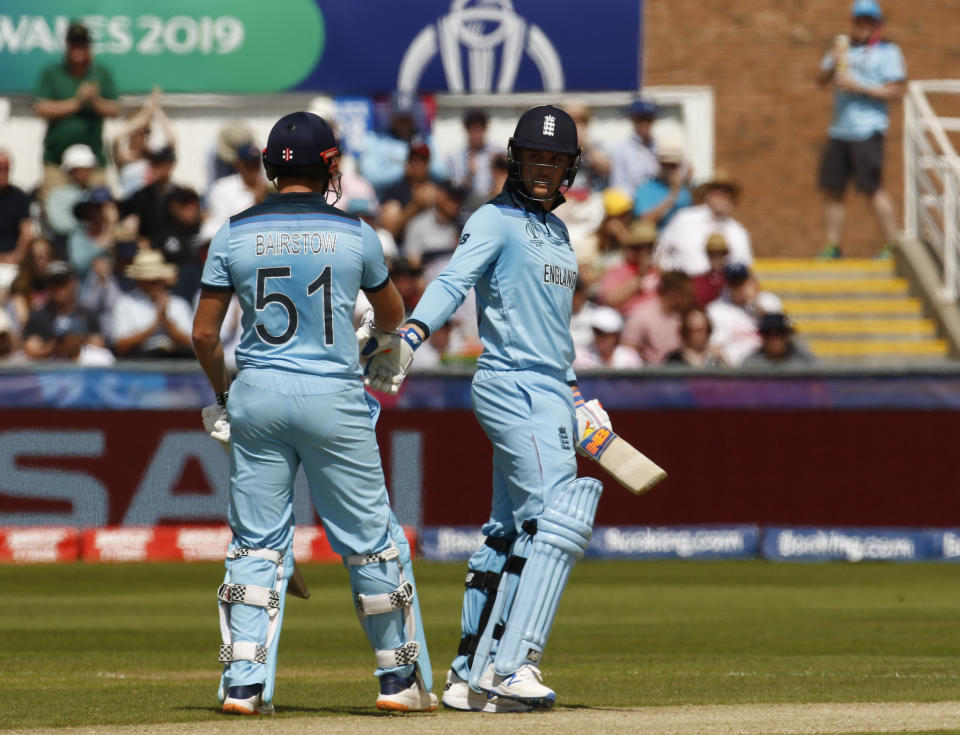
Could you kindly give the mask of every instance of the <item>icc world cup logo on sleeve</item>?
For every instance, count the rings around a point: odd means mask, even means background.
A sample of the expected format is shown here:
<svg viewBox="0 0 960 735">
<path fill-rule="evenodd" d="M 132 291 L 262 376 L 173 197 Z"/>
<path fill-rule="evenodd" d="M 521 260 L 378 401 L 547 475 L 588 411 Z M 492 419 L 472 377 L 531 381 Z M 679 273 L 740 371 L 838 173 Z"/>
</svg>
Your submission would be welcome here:
<svg viewBox="0 0 960 735">
<path fill-rule="evenodd" d="M 564 76 L 560 58 L 555 47 L 540 27 L 526 20 L 515 12 L 511 0 L 453 0 L 449 12 L 420 31 L 410 44 L 401 62 L 397 84 L 398 91 L 411 93 L 417 91 L 423 73 L 434 57 L 440 55 L 448 90 L 457 93 L 508 93 L 513 91 L 524 54 L 530 58 L 539 72 L 544 91 L 557 92 L 564 90 Z M 465 65 L 470 78 L 466 79 Z"/>
</svg>

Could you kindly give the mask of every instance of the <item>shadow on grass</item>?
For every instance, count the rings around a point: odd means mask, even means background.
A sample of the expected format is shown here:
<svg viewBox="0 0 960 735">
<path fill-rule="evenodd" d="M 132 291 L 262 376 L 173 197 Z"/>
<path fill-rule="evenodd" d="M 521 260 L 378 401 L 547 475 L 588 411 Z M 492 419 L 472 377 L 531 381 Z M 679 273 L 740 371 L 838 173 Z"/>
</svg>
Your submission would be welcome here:
<svg viewBox="0 0 960 735">
<path fill-rule="evenodd" d="M 364 706 L 318 707 L 289 705 L 277 706 L 276 714 L 281 716 L 287 713 L 306 714 L 350 715 L 355 716 L 379 717 L 404 716 L 407 713 L 395 713 L 376 711 Z M 223 715 L 219 707 L 199 706 L 179 706 L 171 709 L 175 711 L 195 713 L 201 712 L 218 715 L 233 719 L 242 719 L 242 716 L 228 715 Z"/>
</svg>

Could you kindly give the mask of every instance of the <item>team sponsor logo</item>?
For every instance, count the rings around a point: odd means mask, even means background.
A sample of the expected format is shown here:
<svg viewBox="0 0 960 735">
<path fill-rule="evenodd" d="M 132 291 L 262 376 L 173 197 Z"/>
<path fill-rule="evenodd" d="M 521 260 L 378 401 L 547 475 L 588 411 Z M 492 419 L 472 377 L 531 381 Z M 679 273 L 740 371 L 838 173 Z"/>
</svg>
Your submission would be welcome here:
<svg viewBox="0 0 960 735">
<path fill-rule="evenodd" d="M 558 431 L 560 446 L 562 450 L 569 450 L 570 448 L 569 435 L 565 426 L 558 427 Z"/>
<path fill-rule="evenodd" d="M 526 659 L 533 663 L 538 663 L 542 657 L 542 653 L 536 649 L 530 648 L 527 653 Z"/>
<path fill-rule="evenodd" d="M 470 233 L 463 233 L 460 238 L 459 241 L 459 245 L 464 245 L 470 237 Z"/>
<path fill-rule="evenodd" d="M 293 159 L 293 150 L 289 147 L 283 149 L 282 153 L 282 157 L 284 161 L 288 162 Z"/>
<path fill-rule="evenodd" d="M 598 428 L 587 435 L 580 443 L 581 448 L 592 457 L 598 459 L 616 436 L 613 432 L 604 428 Z"/>
</svg>

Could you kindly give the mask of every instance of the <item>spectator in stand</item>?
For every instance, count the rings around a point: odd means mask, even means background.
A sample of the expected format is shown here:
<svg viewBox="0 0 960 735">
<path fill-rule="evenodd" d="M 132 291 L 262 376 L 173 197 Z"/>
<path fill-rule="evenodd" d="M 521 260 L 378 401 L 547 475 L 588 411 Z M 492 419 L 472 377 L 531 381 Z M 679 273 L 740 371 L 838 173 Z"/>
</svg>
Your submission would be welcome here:
<svg viewBox="0 0 960 735">
<path fill-rule="evenodd" d="M 120 295 L 115 305 L 112 318 L 112 341 L 116 355 L 128 358 L 160 358 L 167 357 L 194 358 L 191 339 L 193 310 L 184 299 L 169 293 L 169 285 L 176 281 L 177 267 L 165 262 L 161 253 L 153 250 L 140 250 L 125 274 L 136 282 L 136 288 L 131 292 Z"/>
<path fill-rule="evenodd" d="M 234 175 L 236 171 L 235 165 L 237 158 L 237 151 L 252 146 L 256 147 L 254 133 L 247 123 L 240 121 L 230 121 L 221 126 L 218 132 L 216 142 L 209 160 L 208 171 L 208 180 L 206 191 L 209 195 L 210 189 L 219 179 Z"/>
<path fill-rule="evenodd" d="M 390 232 L 377 224 L 379 206 L 374 198 L 354 198 L 349 201 L 344 209 L 347 213 L 358 217 L 372 227 L 376 232 L 382 248 L 388 267 L 399 255 L 397 244 Z"/>
<path fill-rule="evenodd" d="M 791 321 L 784 313 L 769 313 L 762 316 L 759 323 L 759 331 L 761 338 L 761 346 L 743 361 L 743 367 L 778 367 L 788 365 L 811 365 L 817 362 L 816 357 L 793 339 L 794 329 Z"/>
<path fill-rule="evenodd" d="M 0 263 L 15 264 L 21 260 L 31 239 L 35 236 L 33 222 L 30 215 L 30 198 L 19 188 L 11 183 L 10 176 L 12 161 L 10 152 L 0 147 Z"/>
<path fill-rule="evenodd" d="M 570 324 L 570 329 L 576 355 L 589 349 L 593 341 L 593 315 L 599 307 L 588 299 L 588 286 L 582 279 L 578 278 L 575 283 L 572 301 L 572 310 Z"/>
<path fill-rule="evenodd" d="M 479 109 L 469 109 L 464 116 L 463 124 L 467 137 L 467 142 L 465 146 L 448 155 L 446 162 L 446 169 L 450 180 L 459 188 L 467 190 L 468 194 L 466 205 L 470 212 L 489 200 L 494 184 L 492 166 L 493 157 L 500 152 L 487 142 L 486 137 L 488 118 L 485 112 Z"/>
<path fill-rule="evenodd" d="M 86 144 L 75 144 L 64 151 L 62 167 L 66 175 L 65 180 L 49 190 L 43 205 L 44 230 L 59 255 L 66 257 L 67 253 L 66 249 L 67 237 L 80 225 L 74 214 L 75 205 L 89 197 L 92 173 L 97 161 L 93 152 Z"/>
<path fill-rule="evenodd" d="M 260 152 L 252 142 L 237 147 L 234 165 L 236 173 L 218 180 L 211 186 L 207 199 L 208 215 L 201 228 L 201 240 L 210 241 L 223 224 L 233 215 L 245 210 L 262 200 L 267 192 L 267 184 L 262 165 Z"/>
<path fill-rule="evenodd" d="M 629 230 L 633 220 L 630 196 L 618 189 L 608 189 L 603 192 L 604 217 L 596 231 L 590 236 L 571 243 L 580 268 L 579 280 L 583 280 L 590 286 L 594 285 L 607 269 L 621 263 L 622 259 L 622 251 L 629 237 Z"/>
<path fill-rule="evenodd" d="M 28 245 L 22 261 L 19 263 L 18 272 L 10 287 L 11 298 L 16 324 L 21 331 L 32 309 L 41 307 L 47 303 L 48 295 L 44 275 L 48 265 L 55 259 L 55 251 L 49 241 L 41 237 L 36 237 Z"/>
<path fill-rule="evenodd" d="M 389 128 L 383 133 L 372 132 L 367 135 L 359 163 L 359 171 L 374 187 L 381 203 L 387 202 L 386 191 L 404 178 L 409 150 L 416 144 L 424 144 L 427 148 L 426 162 L 432 162 L 431 176 L 436 179 L 444 178 L 443 165 L 434 154 L 432 140 L 425 130 L 420 130 L 417 123 L 418 101 L 412 94 L 398 92 L 392 97 Z"/>
<path fill-rule="evenodd" d="M 663 363 L 667 356 L 682 346 L 680 337 L 681 315 L 693 305 L 692 285 L 689 276 L 681 271 L 669 271 L 662 274 L 657 297 L 643 301 L 628 315 L 622 334 L 623 343 L 637 350 L 644 363 L 654 365 Z"/>
<path fill-rule="evenodd" d="M 844 196 L 848 181 L 852 179 L 855 188 L 869 199 L 886 241 L 882 255 L 889 256 L 898 234 L 893 200 L 882 187 L 885 136 L 889 126 L 888 103 L 901 99 L 906 90 L 907 70 L 900 47 L 884 38 L 884 19 L 881 7 L 875 0 L 856 0 L 852 7 L 852 29 L 845 48 L 836 46 L 823 59 L 817 81 L 821 87 L 833 83 L 834 95 L 834 112 L 820 164 L 819 184 L 825 195 L 825 224 L 826 246 L 820 255 L 831 258 L 841 257 L 840 243 L 845 215 Z"/>
<path fill-rule="evenodd" d="M 81 305 L 97 320 L 104 335 L 113 335 L 113 314 L 117 301 L 123 293 L 133 291 L 136 283 L 124 275 L 125 270 L 129 266 L 139 249 L 135 241 L 116 242 L 111 254 L 104 253 L 93 259 L 85 279 L 81 285 L 78 299 Z"/>
<path fill-rule="evenodd" d="M 5 310 L 0 310 L 0 364 L 8 365 L 20 363 L 25 361 L 25 357 L 20 349 L 20 341 L 16 327 L 13 320 Z"/>
<path fill-rule="evenodd" d="M 720 297 L 726 285 L 725 269 L 728 263 L 729 251 L 725 238 L 721 232 L 714 232 L 709 235 L 705 247 L 707 257 L 709 264 L 709 270 L 704 273 L 694 276 L 693 283 L 695 299 L 698 306 L 703 309 L 711 302 Z"/>
<path fill-rule="evenodd" d="M 449 261 L 458 243 L 463 224 L 461 210 L 468 192 L 449 180 L 438 184 L 433 206 L 410 219 L 406 227 L 404 251 L 407 259 L 415 267 L 423 267 L 426 280 L 431 281 L 440 273 Z"/>
<path fill-rule="evenodd" d="M 401 257 L 394 262 L 390 269 L 390 275 L 402 298 L 406 315 L 412 313 L 423 293 L 426 285 L 423 278 L 423 269 L 417 266 L 413 266 L 409 261 Z"/>
<path fill-rule="evenodd" d="M 578 140 L 582 150 L 580 165 L 575 183 L 586 183 L 593 191 L 602 191 L 609 186 L 611 167 L 610 158 L 605 152 L 591 142 L 588 135 L 588 129 L 591 118 L 589 108 L 581 102 L 572 102 L 563 107 L 576 124 Z"/>
<path fill-rule="evenodd" d="M 708 316 L 701 308 L 693 308 L 683 313 L 680 331 L 682 347 L 669 354 L 666 360 L 666 364 L 672 366 L 705 367 L 722 367 L 726 365 L 720 350 L 709 344 L 713 329 Z"/>
<path fill-rule="evenodd" d="M 692 170 L 684 161 L 683 149 L 679 145 L 671 143 L 663 143 L 658 149 L 659 170 L 656 176 L 641 184 L 636 190 L 634 201 L 634 216 L 654 223 L 658 229 L 663 229 L 681 208 L 692 206 L 693 200 L 689 186 Z"/>
<path fill-rule="evenodd" d="M 701 204 L 679 210 L 661 235 L 654 257 L 655 262 L 661 270 L 682 270 L 692 277 L 707 272 L 710 266 L 706 254 L 705 244 L 711 233 L 716 232 L 722 233 L 730 250 L 729 261 L 747 266 L 752 264 L 753 258 L 749 234 L 742 224 L 733 218 L 732 213 L 740 191 L 739 185 L 722 170 L 718 170 L 711 180 L 697 187 L 694 198 Z"/>
<path fill-rule="evenodd" d="M 93 61 L 90 35 L 86 26 L 75 21 L 68 26 L 65 40 L 66 48 L 63 60 L 51 64 L 43 70 L 35 87 L 33 109 L 35 114 L 47 122 L 43 152 L 44 174 L 40 198 L 44 199 L 49 190 L 65 182 L 60 166 L 64 152 L 72 145 L 83 144 L 89 147 L 95 156 L 96 164 L 91 180 L 94 185 L 106 185 L 106 160 L 103 143 L 103 119 L 120 115 L 121 110 L 112 76 L 107 68 Z"/>
<path fill-rule="evenodd" d="M 32 310 L 24 329 L 24 353 L 31 359 L 60 359 L 74 361 L 84 365 L 111 365 L 114 361 L 113 355 L 106 348 L 106 344 L 95 317 L 77 302 L 77 282 L 73 271 L 69 264 L 63 261 L 52 261 L 47 268 L 45 276 L 50 298 L 43 307 Z"/>
<path fill-rule="evenodd" d="M 77 203 L 74 208 L 74 215 L 81 225 L 69 235 L 67 249 L 70 263 L 81 279 L 85 278 L 93 259 L 103 254 L 108 254 L 112 251 L 116 238 L 115 228 L 118 221 L 118 211 L 108 190 L 102 187 L 92 190 L 88 198 Z"/>
<path fill-rule="evenodd" d="M 566 205 L 555 212 L 567 228 L 570 241 L 576 254 L 589 249 L 594 242 L 593 236 L 604 220 L 605 214 L 605 204 L 602 192 L 609 177 L 609 160 L 605 154 L 588 142 L 587 135 L 587 128 L 589 121 L 589 112 L 583 104 L 573 103 L 564 108 L 575 122 L 581 153 L 580 166 L 573 182 L 564 193 Z"/>
<path fill-rule="evenodd" d="M 170 123 L 160 104 L 160 88 L 154 88 L 143 107 L 131 115 L 112 143 L 113 162 L 118 172 L 120 193 L 119 200 L 125 200 L 151 182 L 151 166 L 148 155 L 152 121 L 156 120 L 164 132 L 165 146 L 175 150 L 176 146 L 176 139 Z"/>
<path fill-rule="evenodd" d="M 659 113 L 659 107 L 650 100 L 639 99 L 631 104 L 626 111 L 634 126 L 634 133 L 616 146 L 611 153 L 611 161 L 610 186 L 631 193 L 635 192 L 640 185 L 656 176 L 659 169 L 652 132 L 652 126 Z"/>
<path fill-rule="evenodd" d="M 442 366 L 448 357 L 447 353 L 450 346 L 454 325 L 452 320 L 442 325 L 431 333 L 429 339 L 424 342 L 416 352 L 410 367 L 412 372 L 435 369 Z M 421 356 L 420 352 L 422 348 L 427 348 Z"/>
<path fill-rule="evenodd" d="M 509 164 L 506 154 L 497 154 L 491 159 L 492 182 L 492 186 L 488 196 L 488 200 L 494 198 L 500 194 L 507 180 L 509 173 Z"/>
<path fill-rule="evenodd" d="M 167 197 L 177 188 L 172 179 L 172 174 L 176 164 L 176 153 L 170 146 L 146 152 L 146 157 L 150 163 L 150 183 L 136 192 L 129 198 L 120 204 L 119 211 L 131 232 L 136 232 L 141 248 L 148 248 L 150 241 L 157 233 L 163 224 L 167 214 Z"/>
<path fill-rule="evenodd" d="M 657 236 L 657 230 L 651 223 L 637 220 L 630 227 L 627 238 L 621 249 L 623 261 L 618 265 L 609 267 L 600 279 L 598 296 L 601 303 L 616 309 L 622 314 L 627 315 L 641 302 L 655 296 L 659 282 L 659 273 L 652 265 L 652 255 Z"/>
<path fill-rule="evenodd" d="M 205 254 L 204 242 L 200 239 L 201 215 L 199 194 L 191 188 L 176 187 L 166 199 L 167 213 L 162 219 L 158 228 L 151 240 L 151 247 L 162 252 L 165 260 L 178 266 L 178 281 L 172 292 L 191 303 L 199 290 Z"/>
<path fill-rule="evenodd" d="M 722 296 L 707 307 L 707 313 L 713 326 L 711 344 L 720 349 L 727 364 L 734 367 L 739 366 L 748 355 L 760 346 L 759 322 L 764 314 L 782 312 L 782 303 L 774 294 L 761 291 L 755 278 L 747 267 L 740 263 L 731 263 L 725 270 L 727 285 Z"/>
<path fill-rule="evenodd" d="M 636 369 L 642 367 L 643 362 L 636 350 L 619 344 L 624 325 L 622 316 L 615 310 L 609 307 L 599 307 L 593 312 L 591 325 L 593 335 L 592 344 L 584 351 L 577 351 L 573 366 L 575 370 L 606 369 Z"/>
<path fill-rule="evenodd" d="M 381 199 L 380 225 L 391 234 L 405 256 L 404 243 L 406 226 L 412 218 L 433 206 L 436 198 L 437 186 L 430 176 L 430 161 L 431 155 L 429 146 L 423 140 L 414 140 L 409 147 L 407 159 L 401 180 L 388 188 Z"/>
</svg>

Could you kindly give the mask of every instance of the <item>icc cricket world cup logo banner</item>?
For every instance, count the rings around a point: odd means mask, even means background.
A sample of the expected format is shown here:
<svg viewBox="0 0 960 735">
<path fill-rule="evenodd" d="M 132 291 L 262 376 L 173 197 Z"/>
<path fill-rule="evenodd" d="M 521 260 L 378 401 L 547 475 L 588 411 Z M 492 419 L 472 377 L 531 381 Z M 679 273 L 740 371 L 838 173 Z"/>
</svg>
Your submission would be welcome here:
<svg viewBox="0 0 960 735">
<path fill-rule="evenodd" d="M 418 33 L 404 55 L 400 67 L 397 84 L 398 91 L 411 93 L 416 92 L 425 69 L 435 56 L 440 56 L 448 90 L 455 93 L 512 93 L 523 57 L 528 56 L 539 71 L 544 91 L 557 92 L 564 90 L 564 77 L 560 59 L 554 46 L 540 27 L 527 21 L 515 12 L 511 0 L 453 0 L 449 13 Z"/>
</svg>

